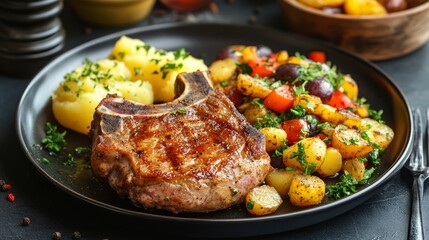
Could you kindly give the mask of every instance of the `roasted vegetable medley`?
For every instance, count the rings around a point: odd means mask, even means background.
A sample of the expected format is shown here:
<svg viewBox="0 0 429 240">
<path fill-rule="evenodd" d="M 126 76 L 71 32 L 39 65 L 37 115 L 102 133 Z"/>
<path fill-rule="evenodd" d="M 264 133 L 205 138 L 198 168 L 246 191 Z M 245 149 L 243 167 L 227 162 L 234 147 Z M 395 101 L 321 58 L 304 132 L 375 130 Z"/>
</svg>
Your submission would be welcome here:
<svg viewBox="0 0 429 240">
<path fill-rule="evenodd" d="M 385 15 L 389 13 L 401 11 L 414 7 L 424 2 L 424 0 L 296 0 L 305 5 L 315 8 L 320 9 L 328 13 L 338 14 L 357 15 L 357 16 L 364 15 Z"/>
<path fill-rule="evenodd" d="M 324 198 L 339 198 L 352 194 L 359 185 L 366 184 L 381 161 L 380 155 L 393 139 L 395 132 L 382 121 L 382 110 L 373 110 L 363 97 L 359 98 L 358 87 L 352 76 L 340 73 L 333 64 L 327 61 L 324 52 L 314 51 L 305 56 L 298 53 L 291 55 L 286 50 L 274 52 L 266 46 L 252 46 L 232 45 L 221 50 L 209 68 L 211 72 L 214 86 L 222 89 L 248 121 L 265 135 L 266 149 L 270 155 L 273 169 L 268 175 L 265 184 L 250 192 L 246 199 L 246 206 L 249 212 L 256 215 L 263 215 L 272 213 L 284 202 L 299 206 L 310 206 L 320 204 Z M 333 178 L 336 183 L 331 184 Z"/>
</svg>

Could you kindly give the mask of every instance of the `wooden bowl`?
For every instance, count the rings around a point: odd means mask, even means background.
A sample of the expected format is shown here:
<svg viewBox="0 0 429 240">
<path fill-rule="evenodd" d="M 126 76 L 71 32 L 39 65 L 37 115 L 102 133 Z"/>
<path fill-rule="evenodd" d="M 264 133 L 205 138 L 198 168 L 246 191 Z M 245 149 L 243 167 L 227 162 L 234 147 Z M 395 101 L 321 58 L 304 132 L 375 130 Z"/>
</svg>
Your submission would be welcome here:
<svg viewBox="0 0 429 240">
<path fill-rule="evenodd" d="M 392 13 L 382 16 L 354 16 L 343 14 L 330 14 L 318 9 L 312 8 L 302 4 L 295 0 L 277 0 L 281 7 L 285 26 L 288 30 L 313 37 L 333 43 L 343 48 L 359 55 L 368 60 L 385 60 L 405 55 L 417 49 L 425 43 L 429 37 L 429 0 L 415 7 L 403 11 Z"/>
<path fill-rule="evenodd" d="M 155 4 L 155 0 L 71 0 L 70 3 L 75 10 L 78 16 L 84 21 L 94 25 L 101 26 L 110 27 L 123 26 L 135 23 L 145 18 L 150 12 Z"/>
</svg>

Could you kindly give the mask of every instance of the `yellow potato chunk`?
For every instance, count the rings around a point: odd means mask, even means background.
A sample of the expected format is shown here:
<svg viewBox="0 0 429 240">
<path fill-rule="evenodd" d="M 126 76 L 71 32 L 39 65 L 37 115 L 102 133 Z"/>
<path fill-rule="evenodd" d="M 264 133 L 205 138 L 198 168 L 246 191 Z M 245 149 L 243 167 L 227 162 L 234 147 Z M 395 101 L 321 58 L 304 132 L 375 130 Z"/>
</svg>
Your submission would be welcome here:
<svg viewBox="0 0 429 240">
<path fill-rule="evenodd" d="M 230 58 L 225 58 L 227 59 L 218 60 L 212 63 L 209 68 L 211 75 L 212 81 L 216 83 L 219 82 L 226 81 L 230 79 L 235 76 L 237 67 L 234 60 Z"/>
<path fill-rule="evenodd" d="M 349 128 L 343 125 L 339 125 L 335 127 L 334 133 L 332 137 L 332 146 L 340 151 L 343 158 L 347 159 L 359 157 L 367 157 L 369 152 L 373 150 L 371 143 L 363 138 L 361 134 L 355 129 Z"/>
<path fill-rule="evenodd" d="M 342 83 L 341 87 L 343 91 L 351 100 L 356 101 L 358 97 L 358 85 L 350 75 L 345 75 Z"/>
<path fill-rule="evenodd" d="M 342 170 L 350 173 L 357 182 L 362 181 L 360 180 L 364 179 L 365 165 L 359 158 L 352 158 L 354 159 L 349 159 L 344 161 Z"/>
<path fill-rule="evenodd" d="M 266 184 L 271 186 L 275 188 L 282 198 L 284 198 L 288 196 L 288 194 L 293 177 L 297 174 L 301 174 L 303 172 L 293 169 L 274 169 L 268 174 L 265 180 Z"/>
<path fill-rule="evenodd" d="M 304 172 L 309 174 L 315 172 L 320 166 L 324 160 L 326 153 L 327 148 L 325 143 L 319 138 L 315 137 L 306 138 L 294 144 L 288 148 L 283 151 L 283 162 L 285 166 L 292 167 L 300 170 Z"/>
<path fill-rule="evenodd" d="M 252 76 L 245 74 L 239 74 L 237 80 L 237 89 L 244 95 L 259 98 L 264 98 L 268 96 L 272 91 L 267 83 L 266 83 L 259 79 L 253 78 Z"/>
<path fill-rule="evenodd" d="M 289 198 L 291 203 L 295 206 L 311 206 L 315 205 L 320 204 L 323 199 L 325 195 L 325 184 L 323 180 L 316 176 L 300 174 L 296 174 L 292 180 L 289 192 Z"/>
<path fill-rule="evenodd" d="M 321 165 L 317 170 L 317 173 L 322 177 L 334 176 L 335 175 L 341 171 L 343 162 L 342 157 L 338 149 L 332 147 L 328 147 L 326 151 L 325 157 L 324 160 Z"/>
<path fill-rule="evenodd" d="M 394 131 L 388 126 L 384 124 L 382 124 L 375 120 L 368 118 L 364 118 L 363 120 L 362 118 L 362 123 L 360 129 L 362 131 L 367 135 L 370 140 L 370 142 L 378 144 L 382 149 L 386 149 L 387 147 L 393 139 L 394 137 Z"/>
<path fill-rule="evenodd" d="M 385 15 L 387 14 L 387 10 L 383 7 L 383 5 L 376 0 L 345 0 L 344 5 L 344 10 L 346 14 L 353 15 Z"/>
<path fill-rule="evenodd" d="M 149 45 L 140 40 L 122 36 L 115 44 L 109 57 L 96 61 L 85 60 L 83 64 L 66 75 L 63 81 L 52 96 L 53 104 L 53 113 L 58 122 L 65 127 L 84 134 L 88 133 L 95 109 L 101 100 L 108 94 L 114 93 L 127 99 L 146 104 L 152 104 L 156 102 L 169 102 L 175 97 L 174 90 L 174 85 L 177 75 L 181 72 L 190 72 L 207 70 L 207 67 L 202 60 L 193 57 L 182 48 L 175 51 L 163 51 Z"/>
<path fill-rule="evenodd" d="M 245 198 L 246 208 L 249 213 L 256 215 L 265 215 L 270 214 L 276 211 L 283 201 L 280 195 L 279 195 L 274 187 L 267 185 L 262 185 L 254 188 L 249 191 Z"/>
<path fill-rule="evenodd" d="M 106 59 L 95 62 L 86 60 L 82 66 L 67 74 L 64 80 L 52 95 L 52 109 L 55 117 L 62 126 L 83 134 L 88 134 L 95 109 L 103 98 L 109 93 L 115 93 L 121 96 L 127 97 L 131 100 L 147 104 L 153 104 L 153 93 L 151 84 L 140 80 L 134 81 L 130 81 L 131 73 L 122 62 Z"/>
<path fill-rule="evenodd" d="M 310 113 L 312 113 L 320 118 L 323 122 L 327 122 L 335 124 L 337 124 L 341 123 L 347 126 L 352 127 L 359 127 L 361 123 L 361 118 L 355 114 L 347 110 L 343 109 L 338 109 L 329 105 L 325 104 L 316 104 L 313 111 Z"/>
<path fill-rule="evenodd" d="M 312 113 L 317 105 L 322 104 L 322 102 L 320 98 L 314 95 L 302 94 L 300 95 L 299 95 L 294 98 L 293 107 L 299 106 L 303 107 L 306 111 Z"/>
<path fill-rule="evenodd" d="M 182 49 L 177 50 L 173 52 L 167 52 L 160 50 L 153 50 L 153 49 L 148 51 L 148 55 L 144 54 L 126 55 L 123 60 L 126 66 L 134 73 L 130 80 L 143 79 L 151 83 L 154 93 L 154 102 L 158 103 L 163 102 L 168 102 L 173 100 L 175 96 L 174 91 L 174 84 L 179 73 L 184 72 L 188 72 L 203 71 L 208 69 L 204 62 L 189 55 Z"/>
<path fill-rule="evenodd" d="M 264 134 L 265 138 L 266 146 L 266 151 L 269 152 L 274 150 L 277 149 L 283 145 L 283 143 L 287 141 L 287 133 L 282 129 L 271 127 L 267 127 L 265 128 L 261 128 L 260 131 Z"/>
</svg>

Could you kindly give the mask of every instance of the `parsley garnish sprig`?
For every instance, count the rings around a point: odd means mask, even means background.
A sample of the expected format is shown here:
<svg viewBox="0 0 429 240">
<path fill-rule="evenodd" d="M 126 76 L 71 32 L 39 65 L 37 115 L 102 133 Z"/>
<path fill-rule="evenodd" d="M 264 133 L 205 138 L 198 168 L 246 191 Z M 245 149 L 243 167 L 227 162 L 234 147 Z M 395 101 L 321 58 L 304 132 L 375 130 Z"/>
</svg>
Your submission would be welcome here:
<svg viewBox="0 0 429 240">
<path fill-rule="evenodd" d="M 343 175 L 340 178 L 338 182 L 334 185 L 327 185 L 326 188 L 328 191 L 328 197 L 333 197 L 334 199 L 338 199 L 342 197 L 351 195 L 351 194 L 356 192 L 356 187 L 358 183 L 352 175 L 346 171 L 345 171 Z"/>
<path fill-rule="evenodd" d="M 57 126 L 51 124 L 51 123 L 47 122 L 45 125 L 45 136 L 42 140 L 42 143 L 47 150 L 51 152 L 58 153 L 59 153 L 62 148 L 66 143 L 65 139 L 66 131 L 62 132 L 63 133 L 58 132 Z"/>
</svg>

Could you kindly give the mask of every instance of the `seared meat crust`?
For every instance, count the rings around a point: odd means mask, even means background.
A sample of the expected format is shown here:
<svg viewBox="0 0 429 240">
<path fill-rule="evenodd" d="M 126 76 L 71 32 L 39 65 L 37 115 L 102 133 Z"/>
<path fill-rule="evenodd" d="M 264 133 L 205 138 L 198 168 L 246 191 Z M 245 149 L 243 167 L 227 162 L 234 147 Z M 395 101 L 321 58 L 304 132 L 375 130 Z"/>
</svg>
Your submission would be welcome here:
<svg viewBox="0 0 429 240">
<path fill-rule="evenodd" d="M 111 187 L 121 195 L 126 196 L 137 204 L 149 209 L 164 209 L 175 213 L 184 212 L 208 212 L 226 208 L 243 201 L 245 194 L 252 188 L 263 182 L 270 168 L 270 159 L 265 150 L 265 141 L 263 135 L 251 126 L 235 108 L 230 100 L 221 92 L 212 88 L 209 84 L 207 72 L 179 74 L 177 85 L 178 98 L 167 104 L 145 105 L 129 101 L 114 95 L 107 96 L 96 109 L 91 131 L 92 143 L 91 163 L 94 174 L 107 179 Z"/>
</svg>

